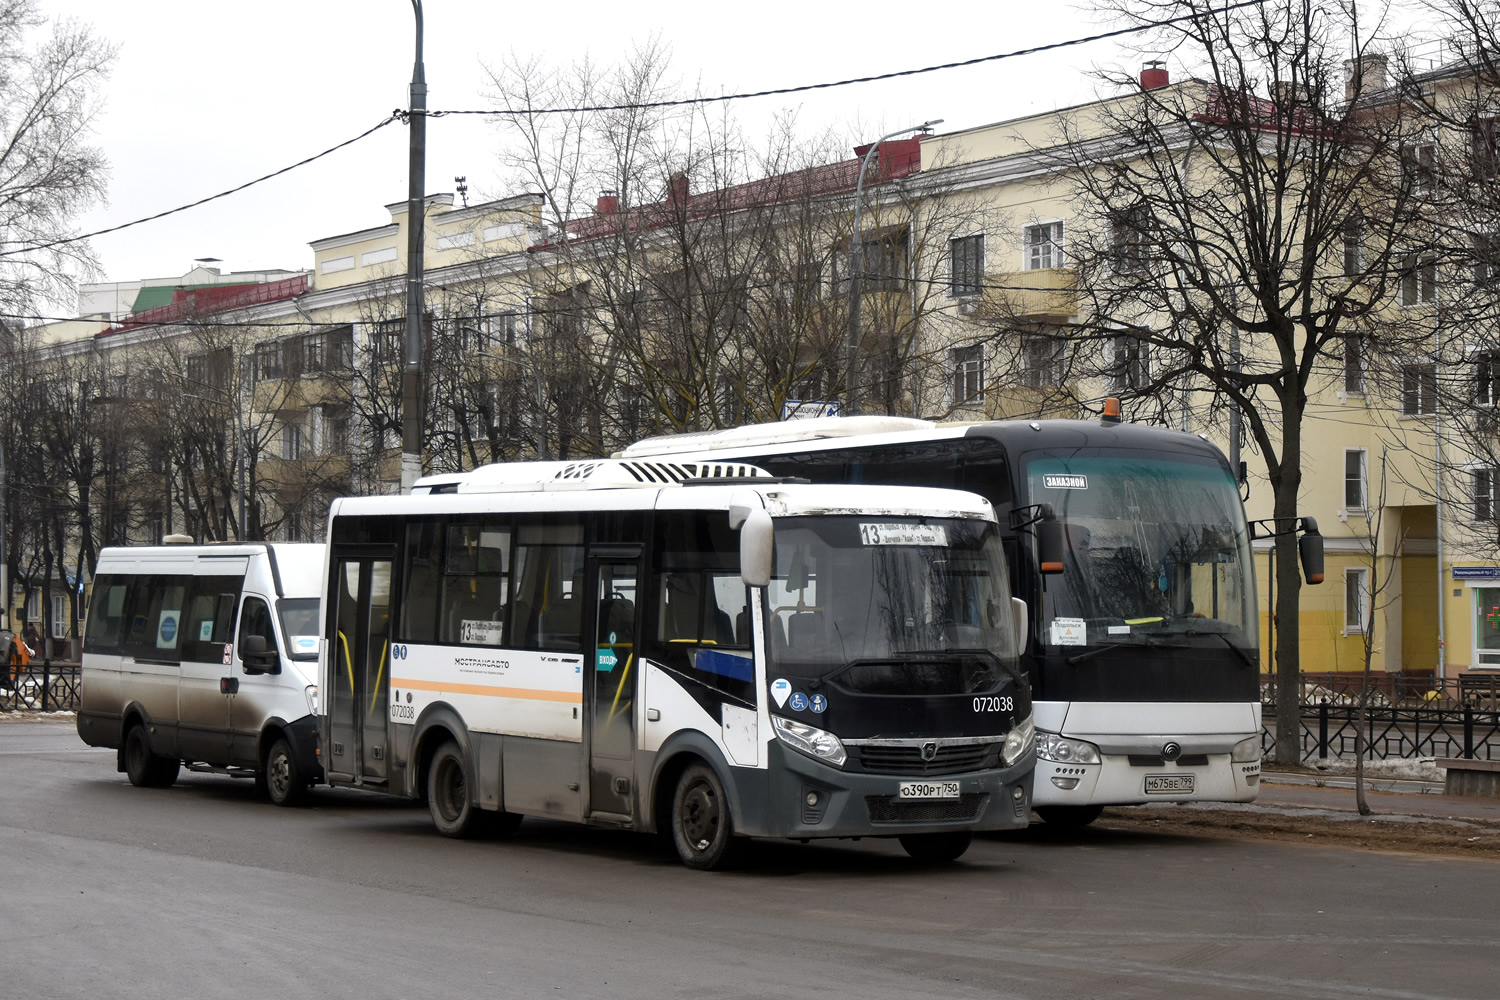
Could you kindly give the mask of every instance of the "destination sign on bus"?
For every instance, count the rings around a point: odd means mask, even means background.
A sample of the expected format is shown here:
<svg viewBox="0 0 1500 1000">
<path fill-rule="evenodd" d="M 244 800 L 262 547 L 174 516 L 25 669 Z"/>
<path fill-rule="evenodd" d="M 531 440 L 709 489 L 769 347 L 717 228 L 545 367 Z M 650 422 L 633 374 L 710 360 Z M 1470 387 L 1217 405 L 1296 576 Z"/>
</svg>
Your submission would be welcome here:
<svg viewBox="0 0 1500 1000">
<path fill-rule="evenodd" d="M 1083 490 L 1088 488 L 1087 476 L 1071 474 L 1044 474 L 1043 480 L 1045 488 L 1066 489 L 1076 489 Z"/>
<path fill-rule="evenodd" d="M 948 541 L 945 526 L 935 525 L 861 522 L 860 527 L 861 544 L 868 546 L 948 546 Z"/>
</svg>

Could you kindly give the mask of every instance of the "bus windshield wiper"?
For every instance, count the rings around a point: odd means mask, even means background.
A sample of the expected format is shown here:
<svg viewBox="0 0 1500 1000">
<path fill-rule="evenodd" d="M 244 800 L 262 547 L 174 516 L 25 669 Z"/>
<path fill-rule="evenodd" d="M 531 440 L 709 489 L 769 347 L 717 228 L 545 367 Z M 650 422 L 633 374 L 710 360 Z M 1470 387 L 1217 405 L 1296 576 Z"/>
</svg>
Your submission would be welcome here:
<svg viewBox="0 0 1500 1000">
<path fill-rule="evenodd" d="M 1155 637 L 1168 637 L 1185 636 L 1189 637 L 1206 636 L 1212 636 L 1224 642 L 1227 647 L 1232 650 L 1245 666 L 1256 667 L 1255 663 L 1244 649 L 1232 642 L 1225 633 L 1212 631 L 1188 629 L 1181 632 L 1154 632 L 1149 634 Z"/>
<path fill-rule="evenodd" d="M 1137 646 L 1142 644 L 1119 642 L 1115 642 L 1102 645 L 1068 658 L 1064 661 L 1069 665 L 1074 665 L 1089 658 L 1129 645 Z"/>
</svg>

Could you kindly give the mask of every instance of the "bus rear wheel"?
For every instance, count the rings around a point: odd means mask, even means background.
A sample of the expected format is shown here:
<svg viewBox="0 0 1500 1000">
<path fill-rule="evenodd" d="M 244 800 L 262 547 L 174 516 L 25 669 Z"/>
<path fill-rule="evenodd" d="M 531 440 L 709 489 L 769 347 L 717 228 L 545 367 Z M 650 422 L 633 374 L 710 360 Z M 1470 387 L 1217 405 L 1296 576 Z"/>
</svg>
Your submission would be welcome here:
<svg viewBox="0 0 1500 1000">
<path fill-rule="evenodd" d="M 687 768 L 678 780 L 672 803 L 671 827 L 674 846 L 683 864 L 696 870 L 719 870 L 734 866 L 743 851 L 743 839 L 735 836 L 727 796 L 716 772 L 706 764 L 696 763 Z"/>
<path fill-rule="evenodd" d="M 265 792 L 270 802 L 280 806 L 292 806 L 304 801 L 307 789 L 307 781 L 301 774 L 289 744 L 285 738 L 278 738 L 267 753 L 262 772 Z"/>
<path fill-rule="evenodd" d="M 432 757 L 428 772 L 427 795 L 430 814 L 437 830 L 445 836 L 456 838 L 464 838 L 474 835 L 479 825 L 479 811 L 470 800 L 464 756 L 455 742 L 448 741 L 439 746 Z"/>
<path fill-rule="evenodd" d="M 124 760 L 127 776 L 134 787 L 166 788 L 174 784 L 180 772 L 180 761 L 159 756 L 152 753 L 144 724 L 137 723 L 127 732 L 124 748 Z"/>
<path fill-rule="evenodd" d="M 972 841 L 972 833 L 968 831 L 905 835 L 898 838 L 902 847 L 910 857 L 919 862 L 927 864 L 941 864 L 955 861 L 967 851 Z"/>
<path fill-rule="evenodd" d="M 1094 822 L 1102 813 L 1102 806 L 1094 805 L 1090 806 L 1044 806 L 1036 807 L 1036 812 L 1048 826 L 1066 830 L 1080 829 Z"/>
</svg>

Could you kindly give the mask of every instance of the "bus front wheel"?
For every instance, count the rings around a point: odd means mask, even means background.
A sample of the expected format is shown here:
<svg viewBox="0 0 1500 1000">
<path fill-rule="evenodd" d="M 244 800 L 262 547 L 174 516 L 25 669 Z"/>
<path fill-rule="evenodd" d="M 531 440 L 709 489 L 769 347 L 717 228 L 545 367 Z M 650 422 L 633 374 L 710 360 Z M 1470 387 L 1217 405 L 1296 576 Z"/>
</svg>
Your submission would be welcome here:
<svg viewBox="0 0 1500 1000">
<path fill-rule="evenodd" d="M 479 811 L 470 800 L 464 757 L 458 746 L 450 741 L 442 744 L 433 754 L 428 773 L 427 794 L 430 814 L 438 831 L 447 837 L 462 838 L 472 836 L 479 824 Z"/>
<path fill-rule="evenodd" d="M 1092 806 L 1041 806 L 1036 808 L 1036 812 L 1048 826 L 1065 830 L 1073 830 L 1080 829 L 1094 822 L 1102 813 L 1102 806 L 1094 805 Z"/>
<path fill-rule="evenodd" d="M 969 849 L 973 836 L 969 831 L 953 832 L 905 835 L 898 838 L 902 847 L 910 857 L 921 863 L 936 864 L 954 862 Z"/>
<path fill-rule="evenodd" d="M 677 783 L 673 799 L 671 825 L 673 842 L 680 859 L 688 867 L 700 870 L 717 870 L 730 867 L 738 860 L 743 846 L 742 838 L 735 837 L 727 796 L 716 772 L 706 764 L 696 763 L 686 768 Z"/>
<path fill-rule="evenodd" d="M 124 749 L 125 770 L 132 785 L 138 787 L 165 788 L 174 784 L 180 772 L 180 761 L 159 756 L 152 753 L 144 724 L 137 723 L 127 732 Z"/>
<path fill-rule="evenodd" d="M 308 782 L 301 774 L 290 746 L 285 738 L 278 738 L 267 753 L 262 772 L 265 792 L 270 802 L 280 806 L 291 806 L 299 804 L 305 797 Z"/>
</svg>

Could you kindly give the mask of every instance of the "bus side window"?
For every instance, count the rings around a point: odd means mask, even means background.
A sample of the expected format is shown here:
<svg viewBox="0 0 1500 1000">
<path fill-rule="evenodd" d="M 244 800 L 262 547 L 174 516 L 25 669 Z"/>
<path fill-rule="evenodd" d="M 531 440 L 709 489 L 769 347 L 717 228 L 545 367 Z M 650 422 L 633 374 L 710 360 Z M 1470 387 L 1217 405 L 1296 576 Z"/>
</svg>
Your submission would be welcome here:
<svg viewBox="0 0 1500 1000">
<path fill-rule="evenodd" d="M 509 527 L 488 522 L 483 524 L 451 524 L 447 528 L 439 619 L 442 631 L 441 641 L 459 644 L 497 646 L 505 643 L 505 611 L 508 598 L 512 532 Z"/>
<path fill-rule="evenodd" d="M 224 644 L 231 642 L 235 608 L 240 594 L 241 578 L 237 576 L 193 577 L 189 593 L 189 608 L 184 620 L 183 659 L 196 662 L 221 663 Z"/>
<path fill-rule="evenodd" d="M 440 587 L 439 561 L 441 557 L 441 522 L 434 520 L 412 522 L 407 527 L 401 610 L 402 619 L 398 635 L 400 639 L 416 644 L 437 641 L 437 609 Z"/>
<path fill-rule="evenodd" d="M 100 576 L 95 582 L 90 601 L 85 634 L 85 652 L 101 654 L 114 654 L 119 652 L 125 623 L 126 601 L 130 577 Z"/>
<path fill-rule="evenodd" d="M 538 523 L 521 523 L 516 527 L 513 603 L 508 645 L 521 648 L 573 652 L 582 650 L 582 602 L 585 597 L 583 578 L 583 528 L 581 520 L 549 518 Z"/>
<path fill-rule="evenodd" d="M 138 659 L 177 662 L 183 633 L 183 617 L 188 577 L 155 575 L 139 578 L 127 631 L 123 645 L 125 653 Z"/>
<path fill-rule="evenodd" d="M 239 653 L 247 670 L 258 669 L 247 654 L 253 654 L 247 643 L 247 639 L 252 636 L 261 637 L 264 641 L 264 649 L 269 652 L 277 651 L 277 644 L 275 638 L 271 614 L 265 601 L 257 597 L 250 596 L 245 598 L 241 611 L 238 640 Z"/>
</svg>

